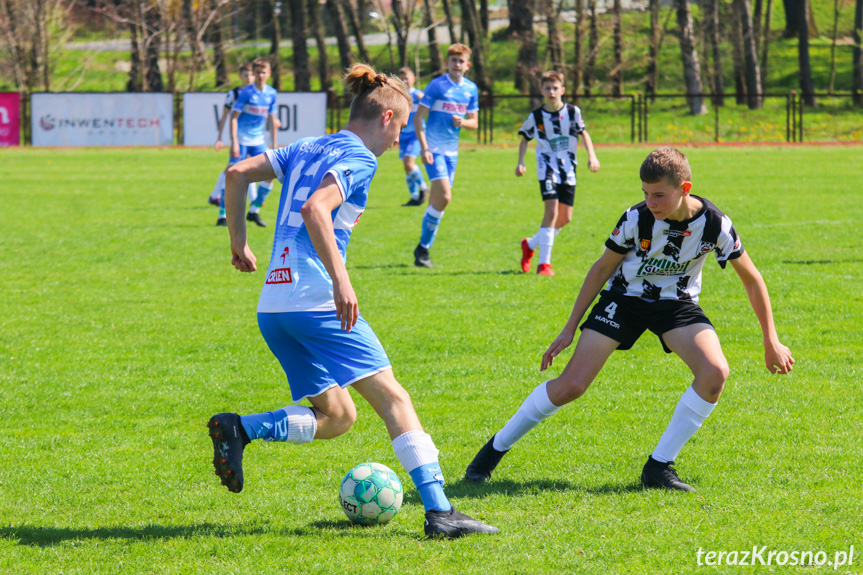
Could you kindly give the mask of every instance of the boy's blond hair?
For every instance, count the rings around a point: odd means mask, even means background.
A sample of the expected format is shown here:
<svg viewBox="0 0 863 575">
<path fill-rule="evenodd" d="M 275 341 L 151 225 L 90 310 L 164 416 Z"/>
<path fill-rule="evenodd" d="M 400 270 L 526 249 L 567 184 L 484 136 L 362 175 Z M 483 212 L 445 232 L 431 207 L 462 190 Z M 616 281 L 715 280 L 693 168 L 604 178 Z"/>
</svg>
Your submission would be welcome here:
<svg viewBox="0 0 863 575">
<path fill-rule="evenodd" d="M 344 78 L 345 88 L 353 97 L 350 107 L 349 119 L 372 120 L 378 118 L 386 110 L 393 110 L 394 116 L 399 119 L 407 117 L 413 104 L 407 87 L 399 78 L 378 73 L 371 67 L 365 64 L 357 63 L 348 70 Z"/>
<path fill-rule="evenodd" d="M 668 146 L 663 146 L 651 152 L 643 162 L 640 169 L 640 178 L 645 183 L 656 183 L 665 180 L 676 187 L 686 181 L 690 181 L 691 175 L 691 168 L 685 155 L 675 148 Z"/>
<path fill-rule="evenodd" d="M 467 46 L 463 44 L 459 43 L 455 43 L 450 46 L 447 52 L 447 59 L 451 56 L 458 55 L 464 55 L 469 57 L 472 53 L 471 49 Z"/>
<path fill-rule="evenodd" d="M 541 79 L 541 84 L 544 84 L 548 82 L 559 82 L 563 87 L 564 83 L 564 76 L 561 72 L 554 70 L 550 70 L 543 73 Z"/>
</svg>

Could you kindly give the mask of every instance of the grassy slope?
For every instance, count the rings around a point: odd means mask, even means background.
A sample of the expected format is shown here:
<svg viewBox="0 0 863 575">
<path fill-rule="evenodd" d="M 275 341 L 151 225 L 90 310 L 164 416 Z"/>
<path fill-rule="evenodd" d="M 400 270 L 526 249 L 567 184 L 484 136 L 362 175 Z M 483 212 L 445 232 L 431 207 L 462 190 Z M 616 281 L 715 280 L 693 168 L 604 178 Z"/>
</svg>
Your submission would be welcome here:
<svg viewBox="0 0 863 575">
<path fill-rule="evenodd" d="M 510 176 L 516 157 L 514 149 L 466 147 L 460 160 L 455 196 L 434 249 L 437 270 L 416 270 L 409 256 L 418 234 L 420 212 L 397 207 L 406 197 L 398 160 L 392 152 L 383 158 L 368 209 L 352 240 L 348 263 L 363 311 L 380 338 L 441 452 L 449 493 L 459 507 L 502 527 L 499 537 L 432 543 L 421 539 L 422 508 L 412 488 L 400 515 L 385 528 L 351 528 L 337 506 L 337 485 L 344 471 L 360 461 L 378 460 L 401 472 L 379 421 L 364 403 L 350 435 L 304 447 L 255 444 L 247 451 L 247 490 L 230 495 L 212 475 L 204 421 L 216 410 L 248 412 L 282 406 L 289 400 L 282 373 L 258 334 L 253 314 L 261 279 L 230 270 L 225 230 L 213 227 L 215 212 L 203 203 L 224 158 L 205 150 L 9 150 L 0 166 L 0 250 L 4 292 L 0 310 L 0 572 L 23 573 L 401 572 L 408 573 L 499 572 L 667 573 L 696 571 L 696 550 L 744 550 L 760 544 L 774 550 L 842 550 L 859 541 L 860 418 L 861 266 L 853 224 L 863 218 L 856 148 L 689 148 L 697 190 L 728 212 L 770 287 L 780 334 L 799 360 L 791 377 L 771 377 L 761 365 L 760 332 L 735 274 L 707 265 L 703 305 L 716 324 L 733 372 L 720 406 L 679 458 L 682 476 L 699 486 L 695 496 L 641 491 L 637 475 L 690 376 L 647 335 L 633 351 L 615 356 L 587 395 L 533 432 L 508 456 L 488 488 L 462 485 L 459 475 L 475 452 L 540 380 L 539 357 L 565 320 L 581 279 L 621 210 L 640 199 L 636 168 L 648 148 L 600 147 L 601 173 L 581 175 L 574 222 L 555 245 L 555 279 L 517 273 L 518 240 L 536 229 L 541 212 L 531 173 L 522 181 Z M 272 236 L 272 228 L 250 230 L 251 246 L 265 265 Z M 264 218 L 274 220 L 275 205 L 267 205 Z"/>
</svg>

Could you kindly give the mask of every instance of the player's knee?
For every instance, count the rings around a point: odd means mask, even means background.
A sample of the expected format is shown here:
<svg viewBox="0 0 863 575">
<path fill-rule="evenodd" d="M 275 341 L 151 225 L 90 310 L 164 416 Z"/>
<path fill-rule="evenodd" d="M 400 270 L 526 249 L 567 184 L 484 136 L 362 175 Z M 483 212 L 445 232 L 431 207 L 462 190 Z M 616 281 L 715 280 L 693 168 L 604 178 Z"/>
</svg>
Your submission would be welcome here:
<svg viewBox="0 0 863 575">
<path fill-rule="evenodd" d="M 557 228 L 561 228 L 571 222 L 572 216 L 565 213 L 559 213 L 557 217 Z"/>
<path fill-rule="evenodd" d="M 578 398 L 585 393 L 589 386 L 590 382 L 577 377 L 568 376 L 563 374 L 556 380 L 556 384 L 549 389 L 549 399 L 556 405 L 560 406 L 570 402 Z"/>
<path fill-rule="evenodd" d="M 705 393 L 712 398 L 718 399 L 724 388 L 725 382 L 727 381 L 730 371 L 729 366 L 725 360 L 720 362 L 713 362 L 702 368 L 699 375 L 699 379 L 703 382 L 702 387 Z"/>
<path fill-rule="evenodd" d="M 346 405 L 341 406 L 330 415 L 331 421 L 331 429 L 333 437 L 341 435 L 349 431 L 356 420 L 357 416 L 355 404 L 351 403 Z"/>
</svg>

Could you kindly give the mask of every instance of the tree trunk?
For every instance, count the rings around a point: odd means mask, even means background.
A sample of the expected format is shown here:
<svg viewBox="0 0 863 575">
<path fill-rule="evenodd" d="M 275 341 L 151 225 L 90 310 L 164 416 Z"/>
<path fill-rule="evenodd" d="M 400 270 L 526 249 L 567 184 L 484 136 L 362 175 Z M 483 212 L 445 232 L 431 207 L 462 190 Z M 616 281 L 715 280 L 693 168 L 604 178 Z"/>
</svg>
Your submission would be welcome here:
<svg viewBox="0 0 863 575">
<path fill-rule="evenodd" d="M 318 60 L 318 73 L 320 80 L 320 89 L 325 92 L 331 85 L 328 55 L 326 47 L 326 43 L 325 32 L 321 25 L 320 4 L 319 0 L 307 0 L 307 11 L 309 18 L 309 27 L 312 34 L 315 38 L 317 48 Z"/>
<path fill-rule="evenodd" d="M 711 88 L 713 93 L 713 106 L 724 106 L 724 82 L 722 66 L 721 47 L 721 33 L 719 13 L 719 8 L 720 0 L 708 0 L 705 6 L 705 30 L 707 37 L 707 44 L 704 50 L 709 50 L 712 55 L 713 59 Z"/>
<path fill-rule="evenodd" d="M 802 20 L 797 16 L 798 4 L 798 0 L 783 0 L 786 17 L 786 27 L 783 33 L 783 38 L 790 38 L 799 37 L 799 25 L 805 25 L 808 29 L 808 36 L 818 36 L 817 26 L 812 12 L 810 3 L 806 2 L 804 8 L 805 14 Z"/>
<path fill-rule="evenodd" d="M 528 33 L 533 33 L 533 26 L 534 0 L 507 0 L 509 19 L 510 23 L 505 35 L 509 39 L 521 39 L 523 34 Z"/>
<path fill-rule="evenodd" d="M 397 45 L 399 53 L 399 68 L 408 65 L 408 36 L 411 23 L 411 19 L 405 11 L 401 0 L 392 0 L 393 21 L 397 39 Z"/>
<path fill-rule="evenodd" d="M 735 100 L 738 105 L 742 105 L 746 103 L 746 95 L 745 72 L 744 57 L 742 47 L 743 39 L 740 20 L 737 10 L 731 9 L 730 20 L 732 26 L 731 33 L 732 52 L 733 62 L 733 75 L 735 83 Z"/>
<path fill-rule="evenodd" d="M 558 27 L 559 13 L 556 9 L 554 4 L 554 0 L 541 0 L 545 13 L 548 35 L 547 53 L 551 63 L 551 68 L 562 73 L 565 69 L 564 62 L 563 48 L 560 31 Z"/>
<path fill-rule="evenodd" d="M 217 15 L 217 21 L 213 23 L 210 33 L 210 40 L 212 45 L 213 57 L 213 63 L 215 70 L 215 88 L 222 88 L 228 85 L 229 81 L 225 57 L 223 39 L 223 23 Z"/>
<path fill-rule="evenodd" d="M 131 47 L 130 52 L 130 58 L 131 62 L 126 87 L 127 92 L 142 92 L 141 69 L 141 57 L 138 39 L 138 25 L 135 21 L 130 21 L 129 26 Z"/>
<path fill-rule="evenodd" d="M 576 22 L 574 34 L 574 66 L 572 78 L 573 95 L 579 95 L 581 88 L 583 65 L 583 51 L 584 15 L 585 15 L 584 4 L 585 0 L 576 0 Z"/>
<path fill-rule="evenodd" d="M 584 95 L 590 96 L 594 79 L 596 63 L 596 57 L 598 50 L 598 27 L 597 0 L 588 0 L 589 18 L 589 49 L 586 66 L 584 72 Z"/>
<path fill-rule="evenodd" d="M 701 115 L 706 113 L 706 107 L 701 96 L 702 91 L 700 67 L 695 42 L 693 23 L 688 0 L 675 0 L 685 84 L 687 92 L 690 111 L 691 115 Z"/>
<path fill-rule="evenodd" d="M 431 4 L 432 0 L 423 0 L 424 14 L 424 27 L 426 27 L 428 32 L 428 49 L 431 62 L 432 70 L 436 72 L 442 70 L 443 66 L 441 58 L 439 46 L 436 34 L 436 27 L 434 22 Z M 415 74 L 419 77 L 420 71 L 415 69 Z"/>
<path fill-rule="evenodd" d="M 756 53 L 761 54 L 762 23 L 763 13 L 763 0 L 755 0 L 754 11 L 752 16 L 753 30 L 753 34 L 755 45 L 755 49 Z"/>
<path fill-rule="evenodd" d="M 352 33 L 356 41 L 357 47 L 361 61 L 367 63 L 371 61 L 364 41 L 364 37 L 361 24 L 356 11 L 354 10 L 350 0 L 342 0 L 345 13 Z"/>
<path fill-rule="evenodd" d="M 520 18 L 532 25 L 521 29 L 519 37 L 521 41 L 516 63 L 514 83 L 515 89 L 522 93 L 537 94 L 532 89 L 534 83 L 531 78 L 535 73 L 538 66 L 538 60 L 537 45 L 532 24 L 534 4 L 534 0 L 519 0 Z"/>
<path fill-rule="evenodd" d="M 472 50 L 472 64 L 474 80 L 478 87 L 480 92 L 489 92 L 493 91 L 493 86 L 487 75 L 486 65 L 484 55 L 483 43 L 479 35 L 479 25 L 474 0 L 461 0 L 462 10 L 462 25 L 463 31 L 467 34 L 469 43 Z"/>
<path fill-rule="evenodd" d="M 750 109 L 759 109 L 763 107 L 762 88 L 759 64 L 755 43 L 753 26 L 750 9 L 749 0 L 735 0 L 742 30 L 747 92 L 747 104 Z"/>
<path fill-rule="evenodd" d="M 269 0 L 268 4 L 270 35 L 270 42 L 269 59 L 271 67 L 271 84 L 275 90 L 281 91 L 281 86 L 280 82 L 281 74 L 280 58 L 281 26 L 280 18 L 281 10 L 281 3 L 277 0 Z M 292 20 L 294 20 L 295 6 L 300 0 L 290 0 L 290 8 L 292 16 Z M 296 61 L 298 47 L 294 46 L 293 50 L 295 63 Z M 305 41 L 303 41 L 301 50 L 305 51 Z M 302 11 L 300 11 L 300 20 L 302 23 Z"/>
<path fill-rule="evenodd" d="M 857 107 L 863 107 L 863 0 L 856 0 L 855 8 L 854 27 L 853 33 L 854 45 L 852 56 L 853 77 L 852 84 L 853 99 L 854 103 Z"/>
<path fill-rule="evenodd" d="M 841 12 L 840 0 L 834 0 L 834 17 L 831 38 L 830 63 L 830 70 L 828 86 L 828 93 L 834 93 L 836 66 L 836 52 L 839 16 Z"/>
<path fill-rule="evenodd" d="M 488 0 L 480 0 L 479 22 L 480 24 L 480 37 L 484 40 L 488 37 L 489 31 L 489 5 Z"/>
<path fill-rule="evenodd" d="M 456 43 L 457 39 L 455 31 L 454 21 L 452 13 L 452 8 L 449 0 L 442 0 L 443 7 L 445 15 L 449 37 L 449 44 Z"/>
<path fill-rule="evenodd" d="M 612 96 L 622 96 L 623 72 L 622 52 L 623 50 L 622 25 L 622 9 L 621 0 L 614 0 L 613 7 L 613 25 L 614 47 L 614 56 L 613 67 L 611 71 Z"/>
<path fill-rule="evenodd" d="M 329 17 L 329 21 L 333 26 L 337 40 L 340 57 L 340 64 L 343 72 L 347 70 L 351 65 L 353 59 L 349 42 L 345 19 L 341 5 L 341 0 L 326 0 L 326 5 Z"/>
<path fill-rule="evenodd" d="M 146 13 L 144 19 L 144 51 L 145 55 L 144 60 L 144 80 L 143 87 L 145 91 L 152 92 L 160 92 L 164 91 L 164 85 L 161 72 L 159 68 L 159 58 L 161 51 L 161 18 L 159 12 L 155 7 L 150 7 Z"/>
<path fill-rule="evenodd" d="M 795 15 L 797 20 L 798 40 L 799 82 L 803 102 L 807 105 L 814 108 L 817 104 L 814 94 L 814 86 L 812 78 L 809 49 L 809 28 L 806 21 L 806 17 L 808 0 L 794 0 Z"/>
<path fill-rule="evenodd" d="M 767 0 L 767 5 L 765 19 L 765 24 L 763 30 L 763 35 L 761 55 L 761 62 L 762 84 L 769 87 L 768 75 L 769 49 L 771 37 L 772 0 Z"/>
<path fill-rule="evenodd" d="M 306 40 L 306 36 L 304 12 L 304 4 L 303 0 L 290 0 L 291 19 L 292 29 L 292 37 L 294 76 L 294 91 L 299 92 L 307 92 L 311 91 L 311 73 L 309 63 L 309 55 Z"/>
<path fill-rule="evenodd" d="M 648 97 L 654 102 L 656 93 L 658 88 L 658 61 L 660 38 L 660 0 L 649 0 L 650 25 L 651 29 L 650 36 L 647 69 L 647 74 L 645 90 Z"/>
</svg>

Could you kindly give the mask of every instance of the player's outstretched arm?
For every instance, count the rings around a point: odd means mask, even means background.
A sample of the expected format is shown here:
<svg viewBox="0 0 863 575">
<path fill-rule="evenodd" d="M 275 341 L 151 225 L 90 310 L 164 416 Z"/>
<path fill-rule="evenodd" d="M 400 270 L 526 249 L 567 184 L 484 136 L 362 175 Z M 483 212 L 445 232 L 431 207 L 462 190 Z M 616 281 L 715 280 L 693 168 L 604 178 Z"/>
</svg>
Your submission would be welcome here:
<svg viewBox="0 0 863 575">
<path fill-rule="evenodd" d="M 478 112 L 471 112 L 466 114 L 464 118 L 460 116 L 456 115 L 453 116 L 453 124 L 454 126 L 473 130 L 478 128 Z"/>
<path fill-rule="evenodd" d="M 231 145 L 230 156 L 235 159 L 239 157 L 238 123 L 238 119 L 241 113 L 235 110 L 231 114 L 230 125 Z"/>
<path fill-rule="evenodd" d="M 588 169 L 593 172 L 598 172 L 600 168 L 600 164 L 596 156 L 592 140 L 588 132 L 586 130 L 581 133 L 583 138 L 588 155 Z"/>
<path fill-rule="evenodd" d="M 553 364 L 554 358 L 562 351 L 571 345 L 579 323 L 602 288 L 623 261 L 624 255 L 606 249 L 602 256 L 596 261 L 588 272 L 580 289 L 570 317 L 560 334 L 552 343 L 543 355 L 540 370 L 543 371 Z"/>
<path fill-rule="evenodd" d="M 214 147 L 216 151 L 219 151 L 223 145 L 222 141 L 221 141 L 223 129 L 227 119 L 231 112 L 231 109 L 227 107 L 223 108 L 223 113 L 219 121 L 218 126 L 217 140 L 216 141 Z"/>
<path fill-rule="evenodd" d="M 256 260 L 247 243 L 246 226 L 244 216 L 247 190 L 250 183 L 274 179 L 276 175 L 266 155 L 262 154 L 255 157 L 244 160 L 228 168 L 226 172 L 225 197 L 225 206 L 227 222 L 231 241 L 232 263 L 239 271 L 249 273 L 256 271 Z"/>
<path fill-rule="evenodd" d="M 792 369 L 795 361 L 791 354 L 790 349 L 779 341 L 775 328 L 769 296 L 765 282 L 749 256 L 745 251 L 739 258 L 731 260 L 731 264 L 742 281 L 751 305 L 761 326 L 765 350 L 765 364 L 770 373 L 788 374 Z"/>
<path fill-rule="evenodd" d="M 329 174 L 324 177 L 319 187 L 304 204 L 301 210 L 301 214 L 314 247 L 333 282 L 333 293 L 337 316 L 341 321 L 341 328 L 348 332 L 355 326 L 358 315 L 358 302 L 336 242 L 331 212 L 343 203 L 341 191 L 333 176 Z"/>
<path fill-rule="evenodd" d="M 526 172 L 525 159 L 526 152 L 528 148 L 528 140 L 522 137 L 519 148 L 519 153 L 518 162 L 515 173 L 516 176 L 519 177 L 523 176 Z"/>
</svg>

